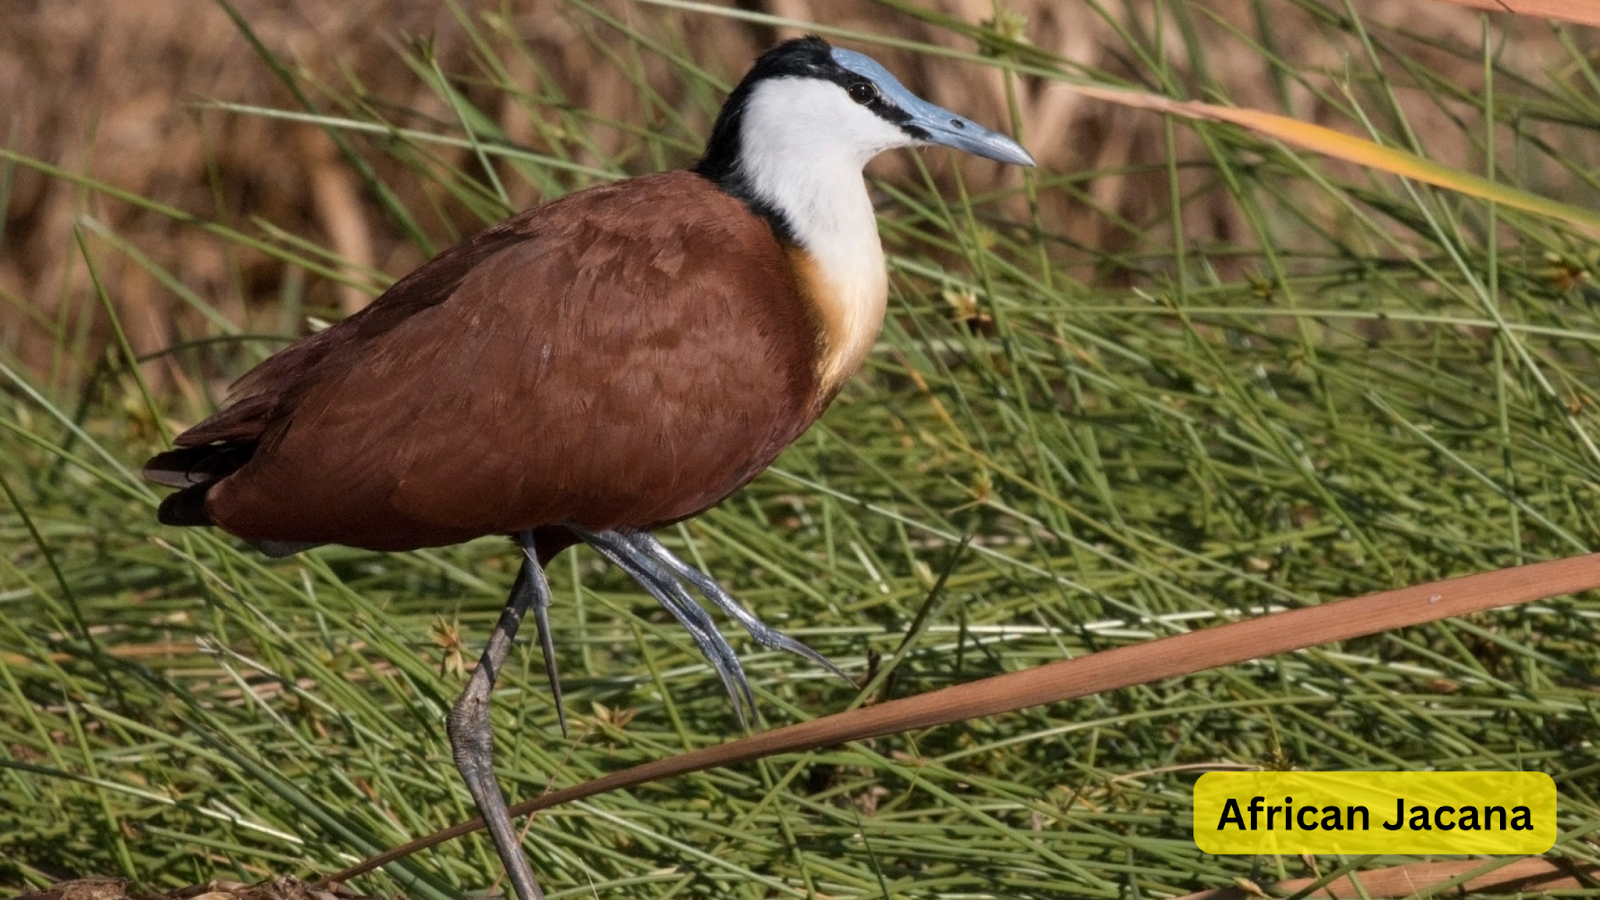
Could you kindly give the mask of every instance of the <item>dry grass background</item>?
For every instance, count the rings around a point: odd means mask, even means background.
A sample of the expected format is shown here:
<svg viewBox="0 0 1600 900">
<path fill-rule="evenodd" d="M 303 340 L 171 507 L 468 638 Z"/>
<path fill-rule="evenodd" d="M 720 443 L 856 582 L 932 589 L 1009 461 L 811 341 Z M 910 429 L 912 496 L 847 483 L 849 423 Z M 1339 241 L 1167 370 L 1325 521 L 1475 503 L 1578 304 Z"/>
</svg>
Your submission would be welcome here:
<svg viewBox="0 0 1600 900">
<path fill-rule="evenodd" d="M 423 260 L 423 251 L 384 215 L 318 127 L 206 108 L 209 100 L 294 109 L 295 104 L 219 5 L 201 0 L 6 0 L 0 32 L 0 141 L 23 153 L 188 212 L 248 229 L 255 219 L 301 235 L 320 235 L 359 271 L 373 269 L 395 278 Z M 83 192 L 67 182 L 20 170 L 11 172 L 0 260 L 0 340 L 44 379 L 65 386 L 82 374 L 54 355 L 62 335 L 92 352 L 108 338 L 104 318 L 71 236 L 75 217 L 86 210 L 232 319 L 255 330 L 294 333 L 304 324 L 271 315 L 275 303 L 301 283 L 280 261 L 230 248 L 166 217 Z M 330 4 L 292 0 L 240 0 L 236 8 L 270 48 L 337 92 L 359 92 L 401 124 L 451 123 L 453 114 L 404 59 L 414 40 L 428 38 L 443 70 L 491 111 L 510 140 L 538 149 L 548 144 L 552 124 L 529 121 L 523 106 L 475 85 L 473 49 L 453 11 L 442 3 L 382 0 Z M 1048 174 L 1075 173 L 1073 189 L 1046 193 L 1044 220 L 1066 238 L 1063 259 L 1091 277 L 1125 277 L 1104 255 L 1127 250 L 1167 208 L 1162 119 L 1110 106 L 1035 82 L 1020 91 L 1018 128 Z M 654 86 L 704 128 L 708 110 L 693 103 L 664 62 L 629 53 L 625 37 L 564 0 L 471 4 L 466 14 L 493 18 L 502 37 L 523 39 L 558 90 L 596 121 L 637 122 L 645 112 L 625 66 L 644 66 Z M 1211 53 L 1208 70 L 1195 72 L 1180 50 L 1171 58 L 1176 82 L 1218 86 L 1233 102 L 1348 127 L 1310 87 L 1338 94 L 1343 58 L 1361 51 L 1351 39 L 1333 40 L 1306 12 L 1287 2 L 1270 5 L 1280 55 L 1303 68 L 1304 84 L 1273 78 L 1260 53 Z M 988 0 L 944 0 L 925 9 L 974 25 L 993 20 L 1084 71 L 1125 74 L 1129 50 L 1118 29 L 1151 30 L 1151 3 L 1129 2 L 1104 8 L 1076 0 L 1008 0 L 1000 10 Z M 802 29 L 608 1 L 602 11 L 691 50 L 707 68 L 731 83 L 759 50 Z M 1437 50 L 1436 46 L 1472 48 L 1480 38 L 1478 12 L 1424 0 L 1363 0 L 1354 6 L 1370 21 L 1391 25 L 1409 53 L 1441 79 L 1470 91 L 1483 77 L 1478 60 Z M 120 256 L 104 274 L 135 351 L 145 356 L 204 332 L 204 325 L 141 265 Z M 917 92 L 1005 128 L 1007 97 L 998 71 L 877 47 L 873 51 Z M 975 44 L 892 6 L 833 0 L 769 0 L 740 4 L 749 11 L 972 50 Z M 1206 191 L 1197 174 L 1183 227 L 1196 246 L 1250 240 L 1224 190 Z M 1232 29 L 1256 30 L 1259 9 L 1248 0 L 1215 0 L 1214 18 L 1188 23 L 1211 48 L 1237 40 Z M 1518 32 L 1505 61 L 1513 69 L 1560 55 L 1543 23 L 1506 17 L 1502 24 Z M 307 307 L 354 311 L 371 293 L 313 277 L 304 286 Z M 421 223 L 440 246 L 481 223 L 446 199 L 436 217 Z M 1400 89 L 1408 116 L 1422 136 L 1452 110 Z M 379 173 L 409 209 L 425 207 L 394 159 L 374 153 Z M 1018 175 L 980 160 L 966 160 L 970 189 Z M 622 129 L 597 127 L 586 136 L 609 160 L 630 138 Z M 541 76 L 528 58 L 509 52 L 513 80 L 537 91 Z M 511 177 L 506 189 L 519 207 L 540 201 L 532 184 Z M 876 163 L 875 172 L 891 179 L 909 176 L 907 158 L 897 155 Z M 1462 147 L 1439 146 L 1427 150 L 1447 165 L 1469 164 Z M 154 363 L 145 373 L 159 385 L 183 380 L 176 368 Z M 656 169 L 656 160 L 635 159 L 636 170 Z M 466 165 L 470 151 L 460 150 L 452 164 Z"/>
</svg>

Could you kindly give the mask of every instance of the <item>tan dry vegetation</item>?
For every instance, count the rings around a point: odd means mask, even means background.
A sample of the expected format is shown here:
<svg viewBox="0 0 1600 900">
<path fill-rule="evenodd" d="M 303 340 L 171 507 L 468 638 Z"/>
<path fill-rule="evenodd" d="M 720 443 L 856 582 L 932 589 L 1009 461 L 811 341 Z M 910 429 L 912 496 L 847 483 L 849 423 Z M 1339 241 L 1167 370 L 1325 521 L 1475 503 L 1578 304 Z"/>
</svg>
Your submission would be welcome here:
<svg viewBox="0 0 1600 900">
<path fill-rule="evenodd" d="M 157 0 L 10 0 L 0 34 L 0 97 L 9 98 L 3 140 L 13 149 L 198 216 L 259 233 L 256 220 L 334 247 L 358 272 L 372 267 L 393 278 L 421 262 L 422 254 L 389 219 L 318 128 L 203 108 L 204 99 L 295 109 L 295 102 L 216 3 Z M 21 169 L 14 172 L 0 255 L 0 331 L 5 347 L 59 387 L 82 375 L 55 351 L 64 344 L 95 351 L 109 334 L 72 234 L 79 216 L 92 216 L 251 332 L 296 333 L 305 323 L 277 311 L 277 301 L 299 281 L 276 260 L 228 246 L 169 218 Z M 275 0 L 241 0 L 235 6 L 269 48 L 336 93 L 363 91 L 396 123 L 452 130 L 455 115 L 403 59 L 416 36 L 429 36 L 441 67 L 518 142 L 540 148 L 560 121 L 534 122 L 518 99 L 486 88 L 461 25 L 442 4 L 383 0 L 330 4 Z M 1143 227 L 1163 216 L 1167 201 L 1164 123 L 1150 113 L 1118 109 L 1036 81 L 1021 86 L 1019 129 L 1047 173 L 1091 172 L 1075 189 L 1044 192 L 1044 221 L 1076 248 L 1125 249 L 1136 239 L 1117 219 Z M 1334 33 L 1288 2 L 1268 2 L 1279 53 L 1304 73 L 1307 83 L 1274 80 L 1266 62 L 1229 31 L 1259 34 L 1255 7 L 1247 0 L 1214 0 L 1191 24 L 1209 52 L 1202 68 L 1187 58 L 1172 21 L 1165 25 L 1174 78 L 1202 99 L 1213 84 L 1232 102 L 1352 129 L 1308 84 L 1338 96 L 1346 60 L 1361 53 L 1356 40 Z M 670 67 L 647 53 L 630 54 L 625 36 L 560 0 L 472 4 L 473 15 L 503 16 L 502 45 L 514 33 L 573 105 L 604 121 L 640 121 L 644 109 L 623 66 L 639 64 L 668 101 L 694 107 Z M 1429 0 L 1362 0 L 1362 15 L 1421 39 L 1405 42 L 1407 53 L 1469 91 L 1480 82 L 1478 13 Z M 730 19 L 609 1 L 602 8 L 632 26 L 692 51 L 713 73 L 731 82 L 762 47 L 802 29 L 776 29 Z M 1029 41 L 1087 72 L 1132 78 L 1126 41 L 1085 2 L 1015 0 L 1005 4 Z M 207 334 L 207 325 L 144 268 L 117 251 L 95 254 L 136 353 L 145 354 Z M 997 71 L 901 51 L 873 51 L 916 92 L 1004 128 L 1007 119 L 1004 81 Z M 974 42 L 890 8 L 840 0 L 768 0 L 743 5 L 770 14 L 972 50 Z M 1186 174 L 1185 236 L 1196 246 L 1254 243 L 1230 198 L 1198 171 Z M 440 245 L 479 225 L 460 205 L 421 195 L 401 164 L 379 151 L 366 157 Z M 1526 68 L 1561 55 L 1544 23 L 1501 17 L 1496 24 L 1516 30 L 1506 64 Z M 370 293 L 312 277 L 305 285 L 307 307 L 353 311 Z M 1401 88 L 1408 116 L 1420 135 L 1457 133 L 1432 98 Z M 932 8 L 974 26 L 995 15 L 989 0 L 942 0 Z M 982 160 L 963 162 L 972 189 L 1019 176 Z M 591 127 L 593 144 L 605 155 L 622 151 L 632 139 L 624 130 Z M 535 65 L 517 52 L 504 52 L 514 82 L 538 91 Z M 1121 27 L 1151 35 L 1147 3 L 1120 8 Z M 1468 149 L 1457 142 L 1426 148 L 1444 163 L 1469 166 Z M 513 176 L 506 187 L 518 207 L 539 201 L 535 187 Z M 900 156 L 877 163 L 876 173 L 895 180 L 913 175 Z M 145 372 L 158 382 L 184 381 L 176 366 L 153 364 Z M 1179 127 L 1181 157 L 1203 159 L 1201 145 Z M 1062 260 L 1089 261 L 1091 254 L 1063 249 Z M 1426 47 L 1427 41 L 1463 50 L 1463 57 Z M 690 119 L 704 129 L 705 111 L 693 107 Z M 632 168 L 652 169 L 649 158 L 634 158 Z M 465 150 L 448 162 L 468 165 Z"/>
</svg>

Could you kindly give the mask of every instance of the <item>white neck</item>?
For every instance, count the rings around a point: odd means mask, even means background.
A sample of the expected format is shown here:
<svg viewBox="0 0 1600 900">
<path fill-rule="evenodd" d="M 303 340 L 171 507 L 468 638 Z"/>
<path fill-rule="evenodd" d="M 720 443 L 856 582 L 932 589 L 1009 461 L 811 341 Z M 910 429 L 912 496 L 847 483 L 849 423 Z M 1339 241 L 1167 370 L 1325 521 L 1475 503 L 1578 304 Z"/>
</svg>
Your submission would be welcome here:
<svg viewBox="0 0 1600 900">
<path fill-rule="evenodd" d="M 802 288 L 817 307 L 823 326 L 825 347 L 818 367 L 824 391 L 831 391 L 858 368 L 880 331 L 886 306 L 887 282 L 884 257 L 873 209 L 861 174 L 864 164 L 882 150 L 911 143 L 899 129 L 856 104 L 834 83 L 808 79 L 776 79 L 759 85 L 746 106 L 740 137 L 739 167 L 748 188 L 785 218 L 799 247 L 810 256 L 816 272 L 800 272 Z"/>
</svg>

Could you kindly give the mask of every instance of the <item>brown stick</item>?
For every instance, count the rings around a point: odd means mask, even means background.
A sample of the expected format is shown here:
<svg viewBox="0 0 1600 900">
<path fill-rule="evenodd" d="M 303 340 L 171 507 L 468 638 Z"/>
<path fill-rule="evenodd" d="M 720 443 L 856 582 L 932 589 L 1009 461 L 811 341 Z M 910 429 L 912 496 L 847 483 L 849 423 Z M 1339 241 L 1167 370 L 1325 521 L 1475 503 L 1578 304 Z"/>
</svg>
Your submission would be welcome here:
<svg viewBox="0 0 1600 900">
<path fill-rule="evenodd" d="M 1506 12 L 1543 18 L 1562 20 L 1580 24 L 1600 26 L 1600 3 L 1595 0 L 1446 0 L 1453 3 L 1493 11 Z"/>
<path fill-rule="evenodd" d="M 638 784 L 789 752 L 798 752 L 1016 710 L 1160 680 L 1253 659 L 1501 607 L 1600 588 L 1600 554 L 1591 554 L 1441 581 L 1269 615 L 1118 648 L 820 718 L 623 770 L 515 805 L 509 811 L 516 816 Z M 342 881 L 483 826 L 476 818 L 411 842 L 338 873 L 321 882 Z"/>
<path fill-rule="evenodd" d="M 1484 866 L 1489 862 L 1483 858 L 1410 864 L 1356 873 L 1339 878 L 1309 895 L 1310 900 L 1409 897 Z M 1550 860 L 1538 857 L 1523 857 L 1485 874 L 1474 877 L 1451 889 L 1453 895 L 1468 893 L 1539 893 L 1557 890 L 1593 887 L 1600 872 L 1595 867 L 1564 860 Z M 1195 892 L 1174 900 L 1249 900 L 1260 895 L 1235 887 Z M 1272 894 L 1286 896 L 1304 890 L 1321 879 L 1303 878 L 1269 884 Z"/>
</svg>

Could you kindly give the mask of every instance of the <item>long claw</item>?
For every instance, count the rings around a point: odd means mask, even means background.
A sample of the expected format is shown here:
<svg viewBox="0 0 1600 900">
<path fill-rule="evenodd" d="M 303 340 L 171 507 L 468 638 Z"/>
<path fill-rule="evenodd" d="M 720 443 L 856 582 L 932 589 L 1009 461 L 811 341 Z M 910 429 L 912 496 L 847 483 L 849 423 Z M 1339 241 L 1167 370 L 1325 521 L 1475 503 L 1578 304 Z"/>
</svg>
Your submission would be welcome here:
<svg viewBox="0 0 1600 900">
<path fill-rule="evenodd" d="M 746 707 L 753 717 L 759 718 L 752 691 L 739 659 L 704 609 L 692 599 L 673 575 L 652 557 L 616 531 L 595 532 L 569 525 L 571 531 L 624 571 L 651 594 L 689 633 L 725 686 L 742 726 L 748 727 Z"/>
<path fill-rule="evenodd" d="M 555 701 L 555 721 L 562 726 L 562 737 L 566 738 L 566 703 L 562 699 L 562 675 L 555 664 L 555 641 L 550 640 L 550 604 L 533 606 L 533 628 L 539 635 L 539 651 L 544 657 L 544 676 L 550 683 L 550 698 Z"/>
<path fill-rule="evenodd" d="M 757 643 L 770 649 L 784 650 L 802 656 L 855 685 L 855 681 L 843 670 L 829 659 L 814 649 L 766 624 L 711 577 L 675 555 L 651 533 L 639 532 L 628 537 L 634 545 L 690 582 L 710 601 L 740 623 Z"/>
<path fill-rule="evenodd" d="M 533 608 L 537 634 L 545 664 L 547 677 L 558 716 L 558 722 L 563 738 L 569 737 L 568 721 L 565 716 L 563 694 L 550 628 L 547 605 Z"/>
<path fill-rule="evenodd" d="M 617 532 L 580 534 L 649 591 L 685 628 L 706 657 L 724 684 L 742 726 L 748 726 L 745 708 L 758 717 L 752 692 L 738 657 L 704 609 L 696 604 L 674 577 L 652 559 L 641 554 Z"/>
<path fill-rule="evenodd" d="M 537 636 L 544 662 L 548 681 L 557 713 L 559 727 L 564 738 L 569 735 L 564 709 L 563 694 L 549 621 L 550 598 L 547 590 L 543 595 L 535 594 L 529 604 L 534 617 Z M 513 590 L 525 589 L 531 574 L 530 569 L 540 567 L 530 532 L 523 532 L 518 539 L 525 558 Z"/>
</svg>

